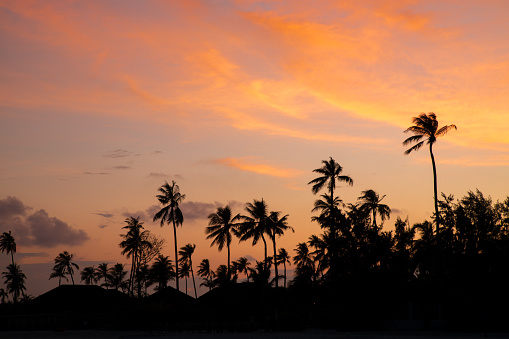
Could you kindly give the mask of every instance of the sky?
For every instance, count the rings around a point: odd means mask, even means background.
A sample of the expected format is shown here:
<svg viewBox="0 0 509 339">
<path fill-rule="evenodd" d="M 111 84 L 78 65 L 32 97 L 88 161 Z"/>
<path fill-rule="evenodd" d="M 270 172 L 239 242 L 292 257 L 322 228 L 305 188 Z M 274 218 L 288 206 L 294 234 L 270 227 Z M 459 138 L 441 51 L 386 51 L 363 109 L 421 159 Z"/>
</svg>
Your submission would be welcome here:
<svg viewBox="0 0 509 339">
<path fill-rule="evenodd" d="M 129 263 L 118 247 L 127 216 L 140 217 L 146 230 L 167 239 L 163 253 L 173 259 L 173 229 L 150 220 L 161 207 L 156 198 L 158 187 L 174 179 L 186 197 L 182 204 L 184 223 L 178 230 L 178 244 L 196 243 L 195 264 L 208 257 L 213 267 L 226 263 L 226 251 L 219 252 L 204 235 L 208 215 L 228 203 L 235 213 L 244 213 L 245 203 L 264 198 L 270 210 L 289 214 L 289 224 L 296 230 L 278 239 L 278 247 L 284 247 L 292 254 L 296 244 L 321 231 L 311 220 L 314 197 L 307 183 L 317 176 L 312 171 L 332 156 L 353 180 L 353 186 L 341 184 L 336 191 L 345 203 L 355 203 L 363 190 L 374 189 L 393 210 L 383 229 L 390 232 L 398 215 L 413 224 L 429 219 L 433 212 L 433 175 L 427 148 L 405 157 L 402 142 L 408 135 L 402 132 L 412 124 L 412 118 L 422 113 L 436 112 L 440 126 L 454 124 L 459 128 L 438 140 L 434 147 L 437 164 L 439 192 L 459 198 L 476 188 L 495 201 L 507 198 L 505 181 L 509 164 L 509 43 L 508 1 L 452 1 L 280 1 L 232 0 L 138 1 L 132 0 L 70 1 L 0 0 L 0 233 L 11 230 L 18 244 L 15 259 L 27 276 L 28 293 L 36 296 L 58 285 L 58 281 L 48 279 L 55 256 L 68 250 L 81 267 L 103 263 Z M 263 259 L 263 246 L 233 242 L 232 260 L 246 255 L 250 260 Z M 1 268 L 10 263 L 10 256 L 0 255 Z"/>
</svg>

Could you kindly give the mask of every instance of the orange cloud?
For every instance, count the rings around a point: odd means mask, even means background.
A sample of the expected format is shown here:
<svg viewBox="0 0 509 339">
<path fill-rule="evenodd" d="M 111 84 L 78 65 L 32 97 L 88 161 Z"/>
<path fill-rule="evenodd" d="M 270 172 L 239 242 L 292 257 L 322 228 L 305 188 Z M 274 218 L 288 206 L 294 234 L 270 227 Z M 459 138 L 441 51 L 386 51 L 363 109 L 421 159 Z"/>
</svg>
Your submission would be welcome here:
<svg viewBox="0 0 509 339">
<path fill-rule="evenodd" d="M 250 157 L 245 157 L 243 158 L 223 158 L 214 160 L 214 162 L 220 164 L 245 171 L 252 172 L 260 174 L 273 176 L 277 177 L 288 178 L 298 176 L 303 172 L 293 169 L 288 169 L 275 167 L 270 165 L 262 164 L 255 163 L 251 161 L 254 158 Z"/>
</svg>

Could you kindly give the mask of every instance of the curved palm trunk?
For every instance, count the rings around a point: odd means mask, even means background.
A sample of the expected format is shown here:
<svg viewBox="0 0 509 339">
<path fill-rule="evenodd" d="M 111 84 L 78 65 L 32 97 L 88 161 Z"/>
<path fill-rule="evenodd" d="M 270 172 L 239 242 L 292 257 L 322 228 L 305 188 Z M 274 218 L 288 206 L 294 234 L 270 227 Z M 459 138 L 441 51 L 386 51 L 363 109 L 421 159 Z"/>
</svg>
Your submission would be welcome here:
<svg viewBox="0 0 509 339">
<path fill-rule="evenodd" d="M 12 265 L 14 265 L 13 252 L 12 250 L 11 253 Z"/>
<path fill-rule="evenodd" d="M 286 259 L 283 259 L 284 273 L 284 288 L 286 288 Z"/>
<path fill-rule="evenodd" d="M 191 272 L 193 283 L 195 295 L 195 299 L 197 299 L 197 293 L 195 281 L 193 269 L 192 265 L 192 261 L 190 257 L 190 264 Z"/>
<path fill-rule="evenodd" d="M 71 281 L 72 279 L 72 284 L 75 285 L 73 277 L 73 273 L 71 272 L 70 271 Z"/>
<path fill-rule="evenodd" d="M 436 166 L 434 156 L 432 150 L 432 143 L 430 143 L 430 154 L 432 162 L 433 173 L 434 185 L 434 203 L 435 207 L 436 223 L 436 232 L 438 235 L 440 224 L 440 217 L 438 209 L 437 190 L 437 181 Z"/>
<path fill-rule="evenodd" d="M 177 237 L 175 221 L 173 220 L 174 239 L 175 260 L 175 261 L 177 264 L 175 265 L 176 279 L 176 287 L 177 291 L 181 291 L 179 289 L 179 283 L 178 264 L 178 254 L 177 241 Z M 187 279 L 186 281 L 186 291 L 187 289 Z M 187 295 L 187 290 L 186 293 Z"/>
<path fill-rule="evenodd" d="M 264 262 L 265 268 L 267 265 L 267 244 L 265 239 L 263 235 L 263 234 L 261 235 L 264 245 L 264 260 L 265 258 Z"/>
<path fill-rule="evenodd" d="M 228 242 L 227 247 L 227 261 L 228 259 L 227 266 L 227 279 L 228 287 L 230 286 L 231 278 L 231 270 L 230 265 L 231 267 L 230 260 L 230 245 Z"/>
</svg>

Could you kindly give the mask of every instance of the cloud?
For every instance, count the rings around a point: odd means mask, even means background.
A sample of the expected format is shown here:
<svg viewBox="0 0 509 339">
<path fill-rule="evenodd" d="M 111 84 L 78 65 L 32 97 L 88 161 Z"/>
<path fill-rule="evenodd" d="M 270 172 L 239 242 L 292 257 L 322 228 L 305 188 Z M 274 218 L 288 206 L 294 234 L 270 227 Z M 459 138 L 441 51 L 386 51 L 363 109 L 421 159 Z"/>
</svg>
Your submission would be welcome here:
<svg viewBox="0 0 509 339">
<path fill-rule="evenodd" d="M 28 208 L 17 198 L 10 197 L 0 200 L 0 229 L 11 230 L 18 244 L 23 245 L 34 245 L 51 248 L 60 245 L 78 245 L 82 244 L 90 238 L 85 231 L 73 228 L 65 222 L 55 217 L 50 217 L 46 211 L 41 209 L 27 216 Z"/>
<path fill-rule="evenodd" d="M 48 257 L 49 255 L 48 253 L 44 252 L 32 253 L 28 253 L 16 252 L 16 257 L 22 259 L 22 258 L 37 257 Z"/>
<path fill-rule="evenodd" d="M 110 213 L 104 212 L 95 212 L 97 213 L 93 213 L 93 214 L 101 216 L 107 218 L 111 218 L 115 215 Z"/>
<path fill-rule="evenodd" d="M 108 175 L 111 173 L 105 172 L 85 172 L 82 174 L 89 175 Z"/>
<path fill-rule="evenodd" d="M 115 149 L 117 150 L 107 152 L 107 153 L 103 155 L 103 157 L 112 158 L 117 158 L 128 157 L 134 154 L 132 152 L 122 149 Z"/>
<path fill-rule="evenodd" d="M 186 201 L 181 204 L 181 209 L 184 216 L 184 220 L 192 220 L 207 219 L 208 215 L 215 212 L 218 207 L 224 207 L 224 205 L 218 202 L 213 203 L 209 203 L 189 201 Z"/>
<path fill-rule="evenodd" d="M 150 172 L 148 176 L 146 177 L 161 178 L 168 178 L 169 176 L 170 175 L 160 172 Z"/>
<path fill-rule="evenodd" d="M 110 225 L 103 224 L 98 226 L 98 227 L 102 229 L 106 228 Z"/>
<path fill-rule="evenodd" d="M 303 172 L 295 169 L 279 168 L 274 166 L 263 164 L 257 164 L 252 161 L 253 157 L 235 158 L 228 157 L 230 158 L 226 158 L 216 159 L 212 162 L 219 164 L 238 169 L 245 171 L 261 174 L 285 178 L 294 177 L 299 175 Z"/>
<path fill-rule="evenodd" d="M 115 166 L 111 167 L 111 169 L 120 170 L 125 170 L 133 168 L 130 166 L 121 165 L 119 166 Z"/>
</svg>

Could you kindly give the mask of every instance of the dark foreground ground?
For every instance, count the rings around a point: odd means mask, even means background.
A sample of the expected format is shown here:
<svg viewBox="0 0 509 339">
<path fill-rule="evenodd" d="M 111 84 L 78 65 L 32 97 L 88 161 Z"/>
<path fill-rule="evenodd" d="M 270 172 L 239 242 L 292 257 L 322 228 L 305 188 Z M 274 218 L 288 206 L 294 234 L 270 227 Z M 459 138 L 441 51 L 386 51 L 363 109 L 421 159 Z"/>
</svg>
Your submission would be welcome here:
<svg viewBox="0 0 509 339">
<path fill-rule="evenodd" d="M 224 339 L 231 339 L 235 338 L 246 339 L 272 338 L 275 339 L 302 339 L 306 338 L 327 339 L 337 338 L 342 339 L 352 338 L 367 339 L 387 339 L 391 338 L 404 339 L 417 339 L 440 338 L 446 339 L 475 338 L 509 338 L 509 333 L 470 333 L 448 332 L 429 331 L 409 332 L 338 332 L 331 330 L 310 330 L 299 332 L 266 332 L 262 331 L 247 333 L 151 333 L 140 331 L 109 331 L 87 330 L 80 330 L 74 331 L 70 330 L 61 332 L 49 331 L 0 331 L 0 339 L 111 339 L 115 338 L 122 339 L 168 339 L 172 338 L 181 339 L 207 339 L 211 338 Z"/>
</svg>

